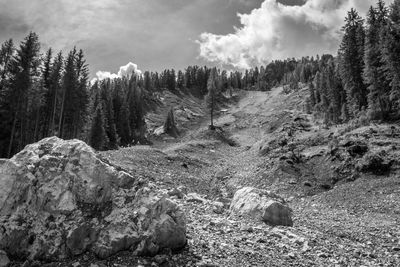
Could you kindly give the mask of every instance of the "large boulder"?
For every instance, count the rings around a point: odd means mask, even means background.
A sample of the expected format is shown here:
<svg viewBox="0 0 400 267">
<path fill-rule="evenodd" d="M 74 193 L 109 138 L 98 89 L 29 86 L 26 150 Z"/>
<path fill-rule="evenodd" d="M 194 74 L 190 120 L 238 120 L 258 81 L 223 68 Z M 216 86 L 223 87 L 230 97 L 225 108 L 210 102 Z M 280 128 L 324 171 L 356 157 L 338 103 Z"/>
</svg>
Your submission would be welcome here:
<svg viewBox="0 0 400 267">
<path fill-rule="evenodd" d="M 292 215 L 292 210 L 287 206 L 282 198 L 275 194 L 267 191 L 250 187 L 246 187 L 237 191 L 234 196 L 230 208 L 231 212 L 236 214 L 241 215 L 249 216 L 258 220 L 261 220 L 270 225 L 276 226 L 278 225 L 289 226 L 293 226 Z"/>
<path fill-rule="evenodd" d="M 141 179 L 136 179 L 126 172 L 120 171 L 101 159 L 91 147 L 78 140 L 65 141 L 56 137 L 51 137 L 29 146 L 9 160 L 0 160 L 0 250 L 4 250 L 10 258 L 19 259 L 57 260 L 91 251 L 103 259 L 125 249 L 140 253 L 155 254 L 163 248 L 180 249 L 186 244 L 186 231 L 185 216 L 175 203 L 168 199 L 168 195 L 161 192 L 151 185 L 145 185 Z"/>
</svg>

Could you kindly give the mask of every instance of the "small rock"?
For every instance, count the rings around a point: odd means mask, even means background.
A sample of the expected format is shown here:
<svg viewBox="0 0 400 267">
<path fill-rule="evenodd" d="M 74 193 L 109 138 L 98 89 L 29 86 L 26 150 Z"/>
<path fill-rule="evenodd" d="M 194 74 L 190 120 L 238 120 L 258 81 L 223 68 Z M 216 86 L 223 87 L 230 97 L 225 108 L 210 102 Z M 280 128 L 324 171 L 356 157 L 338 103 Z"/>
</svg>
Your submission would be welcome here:
<svg viewBox="0 0 400 267">
<path fill-rule="evenodd" d="M 180 190 L 177 188 L 173 188 L 175 189 L 170 190 L 168 193 L 169 196 L 174 197 L 174 196 L 178 198 L 178 199 L 182 199 L 184 197 L 184 193 Z"/>
<path fill-rule="evenodd" d="M 207 202 L 207 200 L 201 197 L 196 193 L 189 193 L 188 195 L 187 193 L 186 201 L 188 202 L 195 203 L 199 203 L 203 204 L 203 203 Z"/>
<path fill-rule="evenodd" d="M 254 229 L 250 226 L 245 225 L 241 227 L 241 231 L 252 233 L 254 232 Z"/>
<path fill-rule="evenodd" d="M 167 261 L 167 256 L 165 255 L 156 255 L 153 259 L 156 263 L 161 264 Z"/>
<path fill-rule="evenodd" d="M 213 205 L 213 212 L 217 214 L 222 214 L 224 211 L 224 204 L 220 202 L 214 202 Z"/>
<path fill-rule="evenodd" d="M 294 253 L 288 253 L 288 256 L 287 254 L 288 258 L 293 259 L 297 258 L 296 257 Z"/>
<path fill-rule="evenodd" d="M 229 208 L 231 201 L 230 199 L 222 197 L 220 197 L 215 200 L 218 202 L 224 203 L 223 204 L 225 208 Z"/>
<path fill-rule="evenodd" d="M 303 184 L 303 186 L 308 187 L 312 187 L 312 183 L 309 181 L 305 181 Z"/>
<path fill-rule="evenodd" d="M 324 253 L 320 253 L 319 252 L 318 257 L 323 258 L 328 258 L 328 255 Z"/>
<path fill-rule="evenodd" d="M 9 265 L 10 263 L 10 261 L 6 253 L 7 252 L 5 252 L 2 250 L 0 250 L 0 267 L 5 267 Z"/>
<path fill-rule="evenodd" d="M 393 251 L 398 251 L 396 252 L 400 251 L 400 247 L 393 247 Z"/>
</svg>

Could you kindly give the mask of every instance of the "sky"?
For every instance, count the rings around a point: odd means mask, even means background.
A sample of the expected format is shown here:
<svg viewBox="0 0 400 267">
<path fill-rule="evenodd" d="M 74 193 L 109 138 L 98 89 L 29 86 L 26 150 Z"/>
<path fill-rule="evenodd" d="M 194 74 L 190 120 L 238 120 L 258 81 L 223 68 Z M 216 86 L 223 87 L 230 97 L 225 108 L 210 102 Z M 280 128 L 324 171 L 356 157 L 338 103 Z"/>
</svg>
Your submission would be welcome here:
<svg viewBox="0 0 400 267">
<path fill-rule="evenodd" d="M 0 0 L 0 43 L 12 37 L 18 43 L 32 30 L 39 35 L 43 50 L 49 47 L 67 52 L 75 46 L 84 51 L 93 77 L 99 71 L 99 75 L 122 75 L 128 70 L 145 70 L 160 71 L 166 68 L 183 69 L 189 65 L 208 65 L 240 69 L 268 63 L 271 60 L 327 53 L 336 53 L 340 38 L 340 29 L 347 10 L 354 6 L 363 15 L 374 0 L 277 0 L 226 0 L 36 0 Z"/>
</svg>

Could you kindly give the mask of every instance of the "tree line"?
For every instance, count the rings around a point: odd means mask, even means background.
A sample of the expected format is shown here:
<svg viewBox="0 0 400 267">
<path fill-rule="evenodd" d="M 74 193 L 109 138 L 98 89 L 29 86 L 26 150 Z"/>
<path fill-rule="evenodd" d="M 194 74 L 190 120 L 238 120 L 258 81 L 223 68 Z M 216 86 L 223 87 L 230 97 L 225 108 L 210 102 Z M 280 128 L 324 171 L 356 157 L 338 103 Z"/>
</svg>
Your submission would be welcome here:
<svg viewBox="0 0 400 267">
<path fill-rule="evenodd" d="M 145 141 L 146 128 L 145 115 L 156 103 L 156 95 L 167 89 L 174 93 L 190 93 L 202 98 L 208 94 L 207 86 L 210 75 L 218 76 L 218 86 L 219 92 L 228 88 L 229 78 L 226 71 L 222 71 L 206 67 L 190 66 L 184 71 L 166 70 L 160 73 L 147 71 L 142 75 L 131 74 L 126 77 L 112 79 L 98 80 L 92 83 L 89 80 L 89 68 L 82 50 L 72 49 L 66 56 L 61 52 L 55 54 L 51 48 L 42 53 L 38 35 L 32 31 L 16 48 L 12 39 L 5 41 L 0 48 L 0 157 L 10 157 L 22 149 L 26 145 L 32 143 L 49 136 L 57 136 L 64 139 L 70 139 L 77 138 L 85 141 L 98 150 L 114 149 L 120 146 L 126 146 Z"/>
<path fill-rule="evenodd" d="M 400 119 L 400 0 L 395 0 L 388 8 L 383 0 L 379 0 L 375 6 L 371 6 L 365 21 L 354 8 L 348 12 L 342 29 L 343 35 L 337 56 L 325 55 L 314 57 L 305 57 L 299 60 L 292 59 L 272 62 L 264 68 L 246 71 L 242 79 L 242 89 L 267 90 L 276 85 L 282 85 L 289 91 L 298 89 L 300 84 L 308 85 L 309 91 L 306 106 L 307 111 L 318 117 L 322 117 L 326 124 L 333 124 L 344 123 L 361 117 L 371 120 L 390 121 Z"/>
<path fill-rule="evenodd" d="M 43 56 L 40 51 L 40 44 L 37 34 L 31 32 L 21 43 L 19 47 L 15 47 L 12 40 L 7 41 L 0 47 L 0 157 L 9 157 L 21 149 L 27 144 L 31 143 L 50 135 L 57 135 L 66 139 L 80 137 L 82 127 L 85 125 L 87 115 L 86 110 L 89 98 L 86 88 L 88 82 L 89 72 L 82 50 L 73 49 L 64 57 L 61 52 L 54 56 L 51 48 Z"/>
<path fill-rule="evenodd" d="M 297 59 L 275 60 L 265 66 L 256 67 L 243 72 L 196 66 L 190 66 L 183 70 L 168 69 L 159 73 L 146 71 L 141 75 L 133 74 L 122 78 L 99 80 L 93 83 L 89 83 L 89 69 L 82 50 L 73 49 L 65 55 L 61 52 L 55 54 L 51 48 L 42 54 L 38 34 L 30 33 L 16 48 L 12 40 L 5 41 L 0 47 L 0 157 L 9 157 L 22 149 L 25 145 L 53 135 L 66 139 L 77 138 L 84 140 L 99 150 L 112 149 L 145 141 L 146 126 L 145 117 L 147 112 L 154 107 L 158 94 L 165 90 L 178 94 L 189 93 L 200 98 L 205 98 L 213 116 L 213 111 L 223 92 L 233 88 L 265 91 L 282 84 L 287 90 L 297 90 L 301 84 L 308 85 L 307 111 L 323 118 L 326 123 L 343 123 L 367 114 L 370 119 L 386 121 L 398 119 L 400 110 L 400 0 L 395 0 L 389 8 L 380 0 L 370 8 L 365 22 L 353 8 L 348 12 L 343 29 L 343 37 L 337 56 L 327 55 Z"/>
</svg>

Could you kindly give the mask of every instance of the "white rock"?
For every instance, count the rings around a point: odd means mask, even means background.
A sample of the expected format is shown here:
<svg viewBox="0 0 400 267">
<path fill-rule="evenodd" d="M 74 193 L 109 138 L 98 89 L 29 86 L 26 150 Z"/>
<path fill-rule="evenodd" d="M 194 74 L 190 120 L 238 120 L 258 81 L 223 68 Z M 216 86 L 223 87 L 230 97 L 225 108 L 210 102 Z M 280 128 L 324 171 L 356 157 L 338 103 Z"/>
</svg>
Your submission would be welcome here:
<svg viewBox="0 0 400 267">
<path fill-rule="evenodd" d="M 213 202 L 213 212 L 217 214 L 222 214 L 224 211 L 224 204 L 220 202 Z"/>
<path fill-rule="evenodd" d="M 91 249 L 100 257 L 104 258 L 123 250 L 139 250 L 143 253 L 154 254 L 163 248 L 178 249 L 186 244 L 186 227 L 185 216 L 176 204 L 168 199 L 153 186 L 141 187 L 141 183 L 127 173 L 118 171 L 98 157 L 95 151 L 83 142 L 78 140 L 65 141 L 56 137 L 50 137 L 29 146 L 9 160 L 0 160 L 0 216 L 9 218 L 2 225 L 0 233 L 0 248 L 23 260 L 27 258 L 53 261 L 73 255 L 79 255 Z"/>
<path fill-rule="evenodd" d="M 230 207 L 231 212 L 242 215 L 246 215 L 265 222 L 271 225 L 278 225 L 291 226 L 293 225 L 292 216 L 292 211 L 289 207 L 284 204 L 284 200 L 280 197 L 268 191 L 249 187 L 245 187 L 237 191 L 235 194 Z"/>
</svg>

